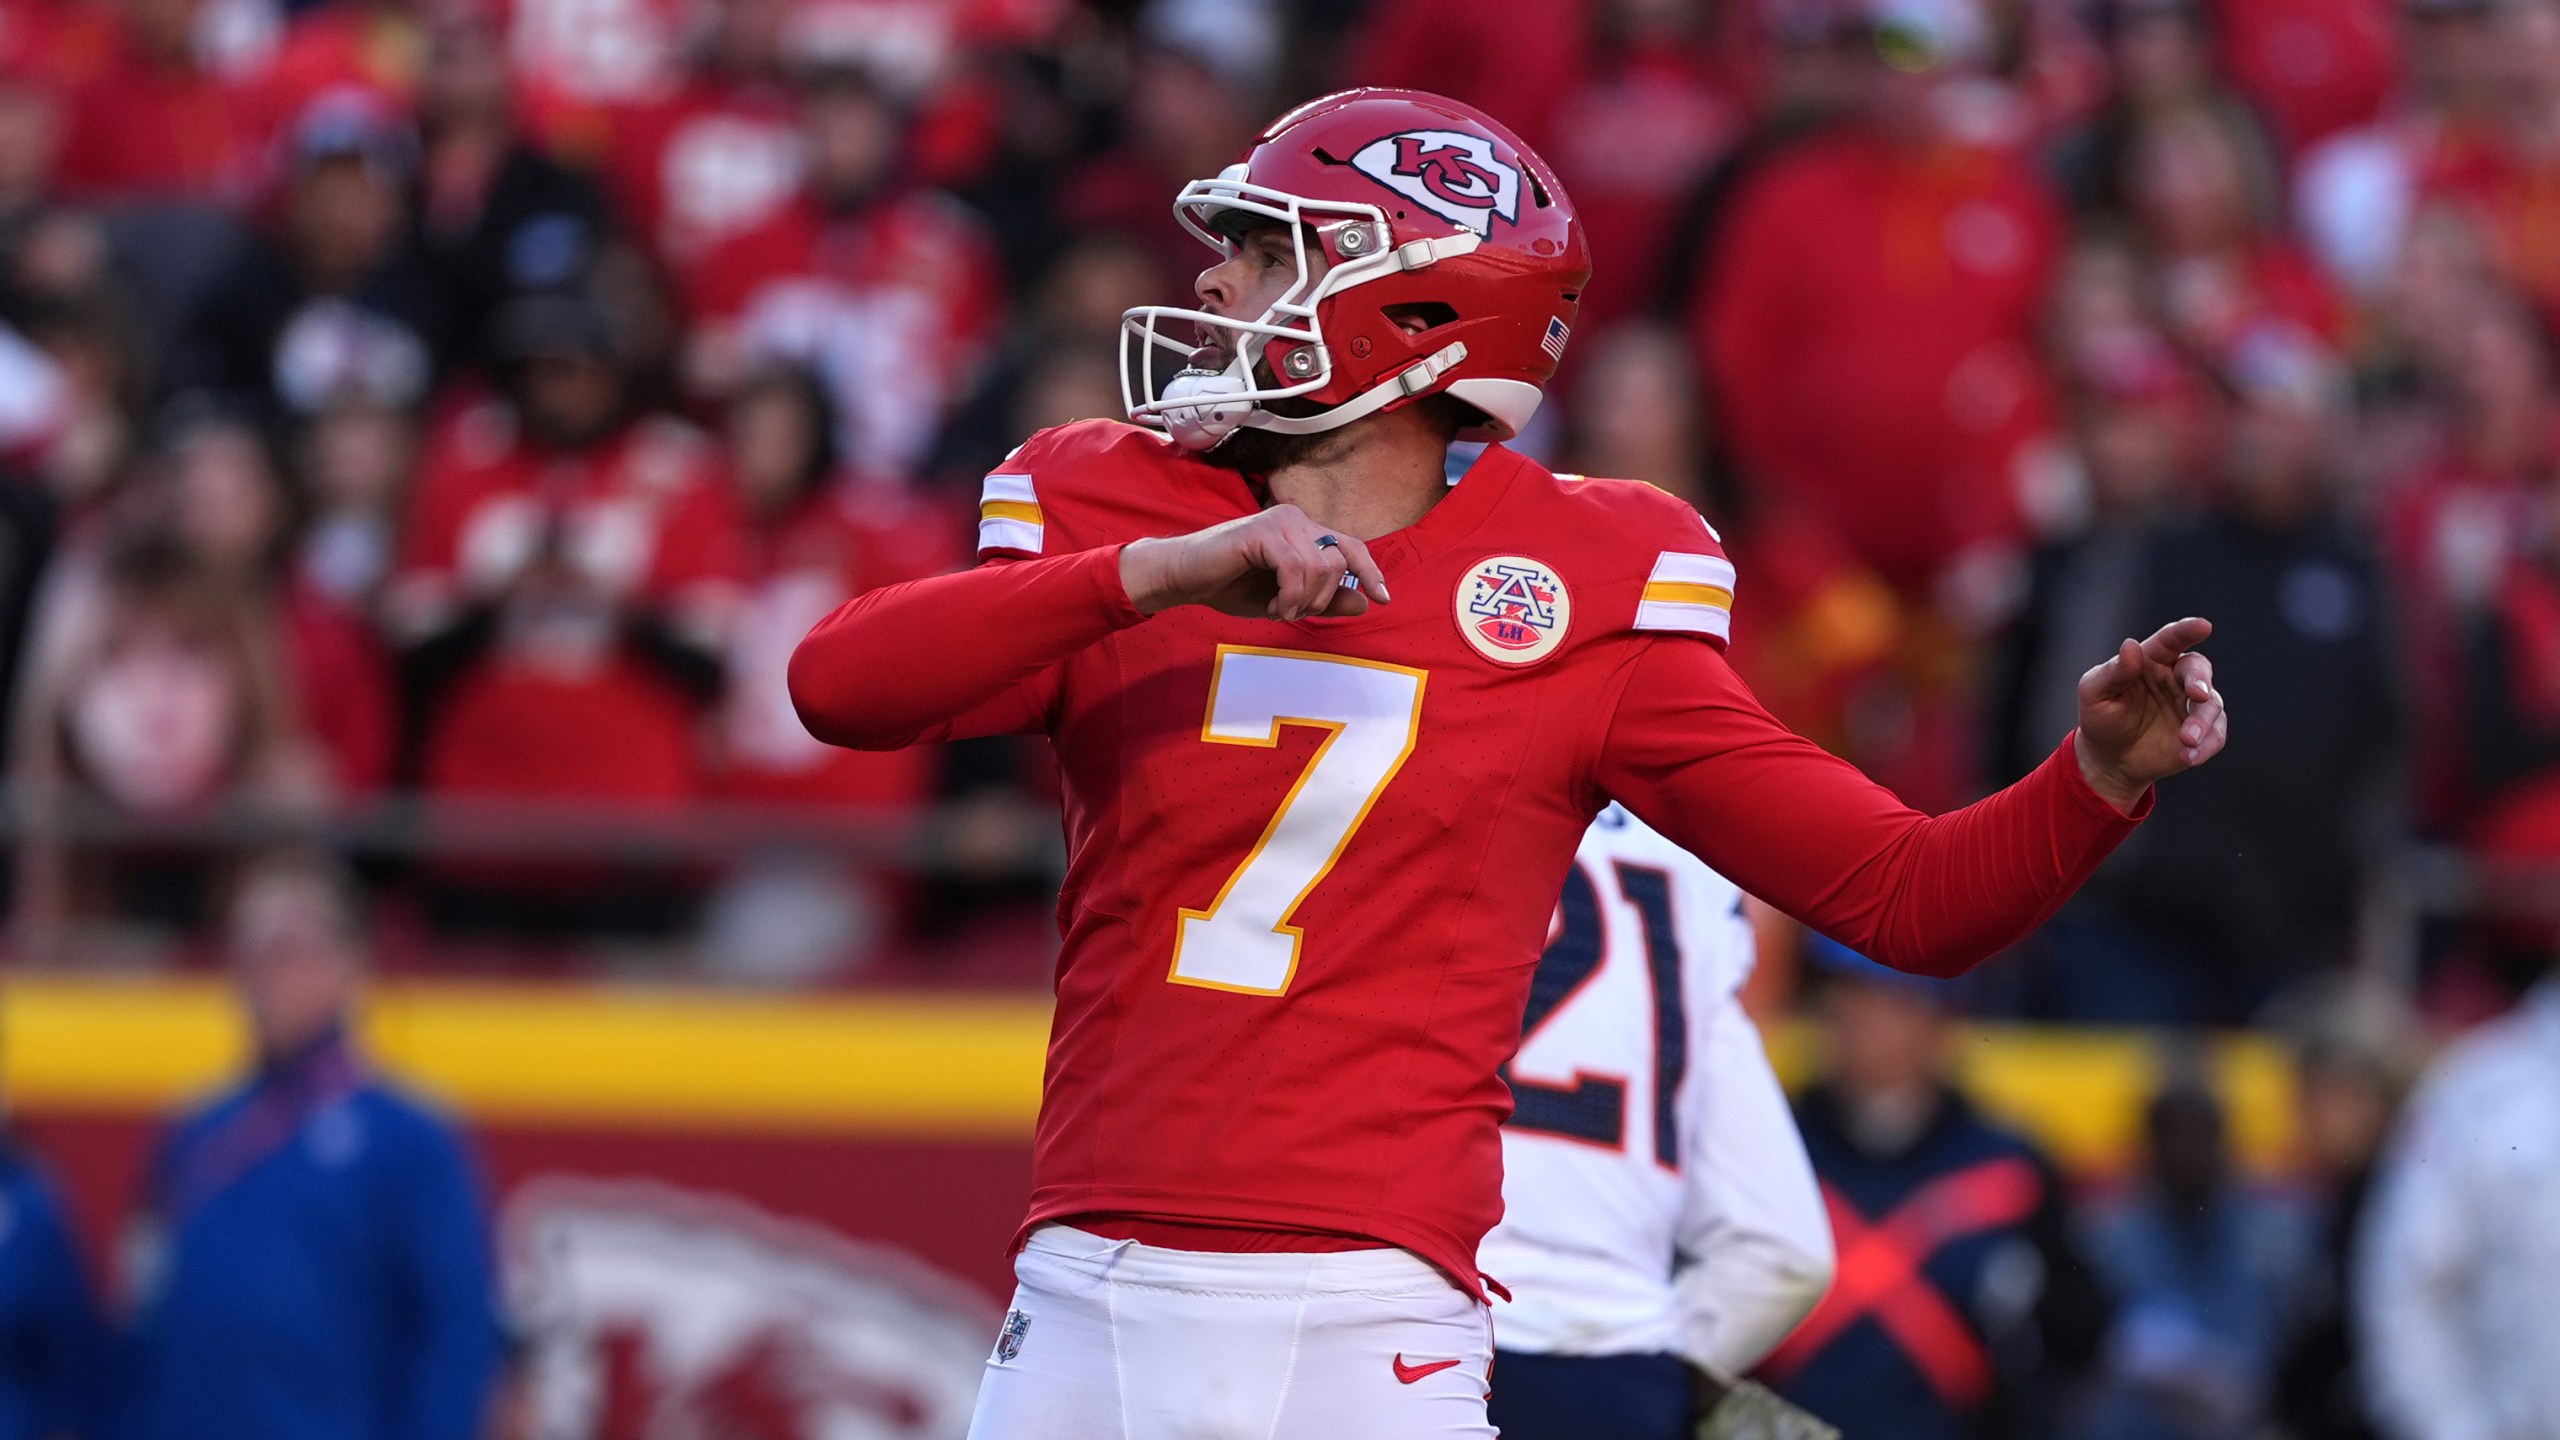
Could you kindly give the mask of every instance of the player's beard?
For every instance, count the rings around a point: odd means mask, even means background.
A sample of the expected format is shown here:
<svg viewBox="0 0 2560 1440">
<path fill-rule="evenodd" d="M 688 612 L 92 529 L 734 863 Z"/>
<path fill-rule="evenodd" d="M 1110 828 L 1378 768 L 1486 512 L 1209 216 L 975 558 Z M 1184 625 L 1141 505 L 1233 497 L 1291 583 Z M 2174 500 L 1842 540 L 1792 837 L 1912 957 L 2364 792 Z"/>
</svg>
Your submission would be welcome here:
<svg viewBox="0 0 2560 1440">
<path fill-rule="evenodd" d="M 1247 426 L 1236 429 L 1200 457 L 1208 463 L 1251 477 L 1267 477 L 1283 469 L 1320 460 L 1336 437 L 1333 431 L 1306 434 L 1286 434 Z"/>
</svg>

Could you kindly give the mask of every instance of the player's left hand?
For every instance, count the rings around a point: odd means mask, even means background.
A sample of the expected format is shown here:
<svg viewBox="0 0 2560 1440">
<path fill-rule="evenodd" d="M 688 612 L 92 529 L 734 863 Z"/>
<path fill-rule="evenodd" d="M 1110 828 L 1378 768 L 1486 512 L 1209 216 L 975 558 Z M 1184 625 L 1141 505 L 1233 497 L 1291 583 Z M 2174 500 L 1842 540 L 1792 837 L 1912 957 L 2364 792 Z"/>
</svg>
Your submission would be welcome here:
<svg viewBox="0 0 2560 1440">
<path fill-rule="evenodd" d="M 2213 685 L 2211 660 L 2193 650 L 2212 633 L 2210 621 L 2189 617 L 2166 625 L 2145 641 L 2125 640 L 2114 657 L 2083 674 L 2078 687 L 2077 757 L 2087 782 L 2120 811 L 2130 813 L 2153 783 L 2201 765 L 2221 751 L 2227 739 L 2227 718 L 2222 697 Z"/>
</svg>

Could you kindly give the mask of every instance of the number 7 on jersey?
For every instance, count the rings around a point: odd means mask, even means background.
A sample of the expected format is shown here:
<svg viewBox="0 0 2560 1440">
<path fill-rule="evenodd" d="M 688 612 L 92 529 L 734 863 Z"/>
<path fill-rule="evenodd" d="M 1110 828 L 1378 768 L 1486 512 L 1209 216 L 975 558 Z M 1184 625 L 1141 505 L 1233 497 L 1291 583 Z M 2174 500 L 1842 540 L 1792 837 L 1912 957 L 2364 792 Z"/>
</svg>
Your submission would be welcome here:
<svg viewBox="0 0 2560 1440">
<path fill-rule="evenodd" d="M 1207 743 L 1276 748 L 1284 725 L 1309 725 L 1329 732 L 1255 844 L 1206 910 L 1181 910 L 1170 982 L 1261 995 L 1285 994 L 1298 964 L 1303 935 L 1289 918 L 1330 870 L 1416 744 L 1426 673 L 1418 669 L 1339 657 L 1229 645 L 1219 647 L 1202 738 Z"/>
</svg>

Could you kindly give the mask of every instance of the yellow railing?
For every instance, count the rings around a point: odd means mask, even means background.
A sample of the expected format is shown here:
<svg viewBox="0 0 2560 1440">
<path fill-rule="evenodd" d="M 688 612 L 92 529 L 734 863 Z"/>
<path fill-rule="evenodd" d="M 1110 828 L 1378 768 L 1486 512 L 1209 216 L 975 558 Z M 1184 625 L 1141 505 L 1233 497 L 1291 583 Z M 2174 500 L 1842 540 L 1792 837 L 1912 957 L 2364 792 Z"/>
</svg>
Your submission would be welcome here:
<svg viewBox="0 0 2560 1440">
<path fill-rule="evenodd" d="M 1028 1138 L 1036 1110 L 1050 1003 L 1036 993 L 751 995 L 699 988 L 418 981 L 383 985 L 369 1004 L 364 1028 L 371 1050 L 391 1072 L 480 1123 L 650 1130 L 731 1130 L 1002 1140 Z M 211 980 L 79 979 L 23 974 L 0 982 L 0 1086 L 12 1107 L 35 1113 L 155 1113 L 220 1084 L 242 1061 L 242 1034 L 226 994 Z M 2141 1105 L 2160 1074 L 2161 1046 L 2138 1033 L 1988 1025 L 1958 1031 L 1955 1066 L 1985 1107 L 2036 1135 L 2068 1169 L 2098 1174 L 2123 1166 L 2137 1147 Z M 2231 1109 L 2236 1146 L 2253 1170 L 2281 1169 L 2291 1138 L 2291 1072 L 2278 1046 L 2253 1036 L 2211 1039 L 2202 1052 Z M 1789 1026 L 1772 1037 L 1781 1072 L 1798 1079 L 1815 1065 L 1813 1036 Z"/>
</svg>

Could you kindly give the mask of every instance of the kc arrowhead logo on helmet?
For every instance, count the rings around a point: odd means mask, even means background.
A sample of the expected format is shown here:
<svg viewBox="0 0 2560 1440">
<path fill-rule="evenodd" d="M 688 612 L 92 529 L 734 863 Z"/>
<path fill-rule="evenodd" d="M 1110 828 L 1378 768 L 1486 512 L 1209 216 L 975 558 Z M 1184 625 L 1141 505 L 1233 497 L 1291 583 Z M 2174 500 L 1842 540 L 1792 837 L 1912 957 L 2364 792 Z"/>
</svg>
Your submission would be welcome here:
<svg viewBox="0 0 2560 1440">
<path fill-rule="evenodd" d="M 1421 130 L 1383 137 L 1358 150 L 1350 159 L 1355 168 L 1442 217 L 1482 235 L 1489 234 L 1493 217 L 1517 225 L 1521 176 L 1519 170 L 1499 159 L 1487 138 L 1446 130 Z"/>
</svg>

